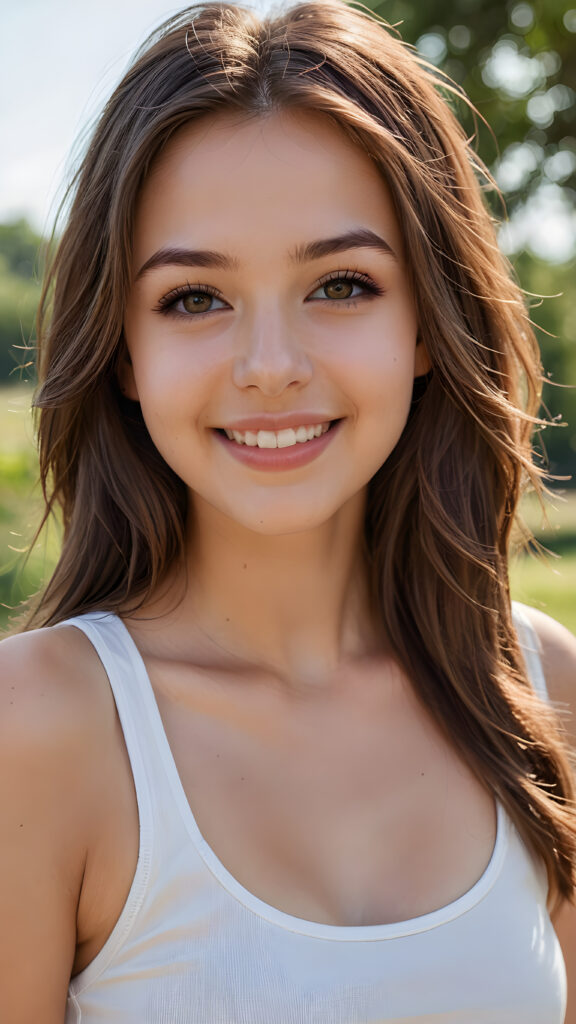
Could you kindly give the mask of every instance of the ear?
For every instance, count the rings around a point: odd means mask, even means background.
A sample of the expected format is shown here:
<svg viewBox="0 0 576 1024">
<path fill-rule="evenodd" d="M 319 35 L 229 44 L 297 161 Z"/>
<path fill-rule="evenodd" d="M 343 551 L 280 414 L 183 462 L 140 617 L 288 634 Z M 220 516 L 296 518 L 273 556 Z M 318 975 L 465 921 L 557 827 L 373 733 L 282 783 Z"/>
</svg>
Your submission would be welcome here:
<svg viewBox="0 0 576 1024">
<path fill-rule="evenodd" d="M 134 374 L 132 363 L 127 347 L 124 342 L 118 363 L 116 374 L 118 382 L 122 395 L 127 398 L 134 401 L 139 401 L 139 396 Z"/>
<path fill-rule="evenodd" d="M 432 366 L 429 354 L 423 339 L 418 338 L 416 348 L 415 355 L 414 378 L 424 376 L 430 372 Z"/>
</svg>

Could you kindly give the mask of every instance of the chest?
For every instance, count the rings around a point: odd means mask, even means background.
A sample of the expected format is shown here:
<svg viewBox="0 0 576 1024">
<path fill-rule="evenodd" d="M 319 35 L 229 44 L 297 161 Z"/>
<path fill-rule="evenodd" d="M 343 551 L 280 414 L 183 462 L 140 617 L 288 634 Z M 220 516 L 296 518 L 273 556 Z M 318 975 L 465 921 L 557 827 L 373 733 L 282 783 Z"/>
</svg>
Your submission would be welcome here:
<svg viewBox="0 0 576 1024">
<path fill-rule="evenodd" d="M 458 898 L 478 880 L 490 859 L 496 836 L 495 802 L 453 750 L 401 680 L 391 676 L 387 691 L 364 684 L 345 694 L 288 704 L 255 696 L 211 710 L 202 707 L 202 702 L 182 703 L 157 690 L 160 713 L 187 800 L 202 835 L 224 866 L 247 890 L 278 909 L 309 920 L 338 925 L 382 924 L 422 915 Z"/>
<path fill-rule="evenodd" d="M 251 894 L 284 913 L 323 924 L 346 926 L 376 925 L 407 920 L 441 908 L 467 892 L 483 874 L 494 848 L 496 829 L 494 800 L 446 741 L 400 678 L 393 677 L 351 687 L 346 694 L 288 703 L 255 690 L 237 692 L 191 684 L 163 666 L 150 665 L 150 674 L 166 736 L 190 810 L 211 850 L 237 882 Z M 85 882 L 79 917 L 80 940 L 75 963 L 76 974 L 99 952 L 123 908 L 135 870 L 138 841 L 138 813 L 125 750 L 108 753 L 118 758 L 119 783 L 108 797 L 113 828 L 103 834 Z"/>
</svg>

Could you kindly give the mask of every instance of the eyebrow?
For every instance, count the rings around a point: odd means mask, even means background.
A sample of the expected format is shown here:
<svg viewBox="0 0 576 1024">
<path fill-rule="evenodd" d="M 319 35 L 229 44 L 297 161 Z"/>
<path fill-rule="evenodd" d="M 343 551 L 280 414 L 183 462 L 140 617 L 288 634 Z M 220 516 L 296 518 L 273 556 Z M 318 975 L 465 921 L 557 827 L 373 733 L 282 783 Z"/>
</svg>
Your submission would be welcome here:
<svg viewBox="0 0 576 1024">
<path fill-rule="evenodd" d="M 360 228 L 330 238 L 322 239 L 299 245 L 288 253 L 289 261 L 295 265 L 301 265 L 334 254 L 356 248 L 371 248 L 398 261 L 396 253 L 387 241 L 370 229 Z M 137 281 L 150 271 L 160 267 L 173 266 L 213 268 L 227 271 L 239 269 L 239 261 L 230 255 L 210 250 L 196 250 L 181 248 L 162 248 L 156 252 L 145 262 L 136 275 Z"/>
</svg>

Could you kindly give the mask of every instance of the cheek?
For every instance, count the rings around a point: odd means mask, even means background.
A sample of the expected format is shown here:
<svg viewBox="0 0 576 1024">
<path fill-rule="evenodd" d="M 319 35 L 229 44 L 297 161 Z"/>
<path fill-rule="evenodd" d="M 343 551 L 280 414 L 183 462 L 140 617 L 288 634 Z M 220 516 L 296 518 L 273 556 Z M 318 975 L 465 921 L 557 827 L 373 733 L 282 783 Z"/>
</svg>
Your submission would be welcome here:
<svg viewBox="0 0 576 1024">
<path fill-rule="evenodd" d="M 342 380 L 347 382 L 348 393 L 353 403 L 358 433 L 359 451 L 366 454 L 368 474 L 375 472 L 388 457 L 400 438 L 409 416 L 414 385 L 416 350 L 416 326 L 411 324 L 406 329 L 396 332 L 389 330 L 373 335 L 367 344 L 355 346 L 355 352 L 341 368 Z"/>
<path fill-rule="evenodd" d="M 391 417 L 407 415 L 410 404 L 416 367 L 416 349 L 417 331 L 415 322 L 411 320 L 380 324 L 373 330 L 357 334 L 342 360 L 340 370 L 343 380 L 348 380 L 351 393 L 357 395 L 359 412 L 372 413 L 380 416 L 387 415 Z"/>
<path fill-rule="evenodd" d="M 132 362 L 132 370 L 139 401 L 146 421 L 153 418 L 170 421 L 182 418 L 194 417 L 198 410 L 198 403 L 209 394 L 217 371 L 217 359 L 214 345 L 205 345 L 171 327 L 165 329 L 137 329 L 137 324 L 133 323 L 128 326 L 126 336 Z"/>
<path fill-rule="evenodd" d="M 405 425 L 409 412 L 412 398 L 414 377 L 413 371 L 414 361 L 413 357 L 407 360 L 392 357 L 388 360 L 372 363 L 370 369 L 358 384 L 358 402 L 359 420 L 373 431 L 375 437 L 398 439 Z"/>
</svg>

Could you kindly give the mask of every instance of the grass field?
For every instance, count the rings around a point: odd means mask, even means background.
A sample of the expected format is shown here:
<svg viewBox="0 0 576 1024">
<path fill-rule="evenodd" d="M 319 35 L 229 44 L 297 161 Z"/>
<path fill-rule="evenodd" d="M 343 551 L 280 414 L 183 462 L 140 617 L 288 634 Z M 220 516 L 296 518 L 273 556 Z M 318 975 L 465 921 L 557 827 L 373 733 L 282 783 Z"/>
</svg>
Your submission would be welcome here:
<svg viewBox="0 0 576 1024">
<path fill-rule="evenodd" d="M 24 565 L 25 554 L 41 515 L 41 502 L 39 497 L 31 418 L 29 413 L 30 391 L 28 387 L 14 386 L 0 389 L 0 629 L 5 626 L 18 602 L 37 589 L 47 577 L 57 555 L 58 539 L 56 526 L 52 525 L 46 539 L 35 548 Z M 526 501 L 523 511 L 524 517 L 543 545 L 557 555 L 544 560 L 525 553 L 512 561 L 511 568 L 512 593 L 515 599 L 544 610 L 576 633 L 576 490 L 557 497 L 549 511 L 549 526 L 542 528 L 539 507 L 532 501 Z"/>
</svg>

